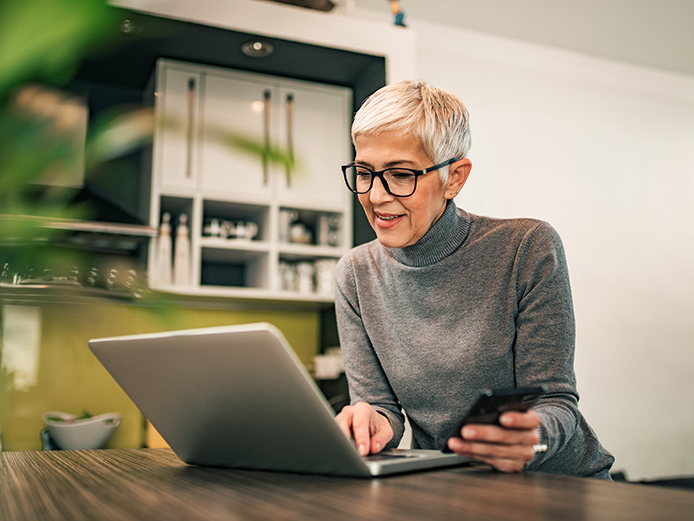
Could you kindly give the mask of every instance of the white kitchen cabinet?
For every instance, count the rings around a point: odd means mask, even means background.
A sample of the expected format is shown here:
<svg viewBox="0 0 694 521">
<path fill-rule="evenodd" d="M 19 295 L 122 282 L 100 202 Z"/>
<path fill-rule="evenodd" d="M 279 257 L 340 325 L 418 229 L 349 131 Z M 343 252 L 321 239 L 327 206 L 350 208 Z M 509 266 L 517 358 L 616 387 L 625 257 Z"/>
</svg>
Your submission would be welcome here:
<svg viewBox="0 0 694 521">
<path fill-rule="evenodd" d="M 154 143 L 153 179 L 150 218 L 152 226 L 160 225 L 164 212 L 171 214 L 174 231 L 182 212 L 188 216 L 191 234 L 191 286 L 154 285 L 158 289 L 190 294 L 289 299 L 329 302 L 334 298 L 325 280 L 331 266 L 351 247 L 352 197 L 344 184 L 339 166 L 352 160 L 349 132 L 352 108 L 350 89 L 168 60 L 159 60 L 156 73 L 155 102 L 158 123 Z M 262 152 L 268 147 L 282 150 L 295 159 L 292 165 L 271 163 Z M 156 280 L 156 243 L 150 248 L 150 280 Z M 308 287 L 306 273 L 313 270 Z"/>
<path fill-rule="evenodd" d="M 199 150 L 196 144 L 199 140 L 200 88 L 200 75 L 198 71 L 171 67 L 160 67 L 157 72 L 155 100 L 157 112 L 157 129 L 154 139 L 153 174 L 153 184 L 161 191 L 188 193 L 197 186 L 196 168 Z"/>
<path fill-rule="evenodd" d="M 329 209 L 336 206 L 341 207 L 351 200 L 351 194 L 345 187 L 342 176 L 334 174 L 342 162 L 336 164 L 336 158 L 346 158 L 347 162 L 351 161 L 349 130 L 351 122 L 351 98 L 345 96 L 343 91 L 339 90 L 294 84 L 282 86 L 279 90 L 280 112 L 280 141 L 296 158 L 295 166 L 277 177 L 280 201 L 289 203 L 301 201 L 311 208 L 323 207 Z"/>
<path fill-rule="evenodd" d="M 267 200 L 271 195 L 272 187 L 271 164 L 257 154 L 246 153 L 230 144 L 235 139 L 248 140 L 257 144 L 273 145 L 277 139 L 272 127 L 272 85 L 246 77 L 242 79 L 235 75 L 211 72 L 202 74 L 203 81 L 201 121 L 202 133 L 200 143 L 200 187 L 203 194 L 224 194 L 234 199 Z"/>
</svg>

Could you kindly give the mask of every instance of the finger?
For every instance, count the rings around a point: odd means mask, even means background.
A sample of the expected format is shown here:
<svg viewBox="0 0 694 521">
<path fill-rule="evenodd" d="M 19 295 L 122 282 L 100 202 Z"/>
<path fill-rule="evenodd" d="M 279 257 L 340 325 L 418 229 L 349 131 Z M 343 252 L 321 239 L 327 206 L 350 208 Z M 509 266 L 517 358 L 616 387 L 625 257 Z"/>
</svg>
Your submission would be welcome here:
<svg viewBox="0 0 694 521">
<path fill-rule="evenodd" d="M 335 418 L 335 420 L 338 425 L 347 438 L 352 439 L 352 430 L 351 428 L 352 424 L 353 412 L 351 406 L 347 405 L 348 406 L 343 407 L 339 414 Z"/>
<path fill-rule="evenodd" d="M 371 413 L 378 414 L 367 404 L 363 403 L 359 403 L 353 406 L 352 430 L 352 434 L 359 452 L 363 457 L 369 454 L 371 446 Z"/>
<path fill-rule="evenodd" d="M 389 420 L 379 413 L 374 414 L 374 423 L 375 423 L 371 438 L 371 453 L 375 454 L 380 452 L 392 438 L 394 434 Z"/>
<path fill-rule="evenodd" d="M 495 467 L 509 468 L 508 462 L 517 462 L 513 465 L 517 467 L 522 467 L 533 458 L 535 453 L 532 446 L 518 445 L 503 445 L 488 443 L 480 443 L 470 442 L 457 438 L 451 438 L 448 443 L 449 448 L 459 455 L 477 460 L 482 461 Z"/>
<path fill-rule="evenodd" d="M 536 429 L 540 424 L 540 419 L 536 412 L 532 410 L 525 412 L 510 411 L 503 413 L 500 417 L 499 421 L 502 426 L 507 428 L 522 429 Z"/>
<path fill-rule="evenodd" d="M 468 441 L 487 442 L 485 443 L 504 445 L 518 445 L 531 446 L 539 442 L 539 435 L 536 428 L 528 429 L 512 429 L 489 425 L 467 425 L 461 430 L 461 435 L 464 440 Z"/>
<path fill-rule="evenodd" d="M 524 462 L 530 461 L 534 456 L 535 452 L 532 446 L 522 445 L 506 445 L 487 443 L 475 443 L 463 442 L 469 445 L 464 449 L 485 461 L 492 460 L 516 460 Z"/>
</svg>

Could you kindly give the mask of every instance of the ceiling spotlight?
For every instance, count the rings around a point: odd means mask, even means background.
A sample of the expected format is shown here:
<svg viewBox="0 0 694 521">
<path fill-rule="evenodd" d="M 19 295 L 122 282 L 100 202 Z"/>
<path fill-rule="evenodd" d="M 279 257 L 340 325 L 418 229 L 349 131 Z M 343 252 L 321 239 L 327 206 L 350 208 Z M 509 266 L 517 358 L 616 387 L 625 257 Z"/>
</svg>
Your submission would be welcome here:
<svg viewBox="0 0 694 521">
<path fill-rule="evenodd" d="M 258 40 L 255 40 L 244 43 L 241 48 L 242 52 L 247 56 L 259 58 L 260 57 L 266 57 L 274 52 L 274 47 L 270 43 Z"/>
</svg>

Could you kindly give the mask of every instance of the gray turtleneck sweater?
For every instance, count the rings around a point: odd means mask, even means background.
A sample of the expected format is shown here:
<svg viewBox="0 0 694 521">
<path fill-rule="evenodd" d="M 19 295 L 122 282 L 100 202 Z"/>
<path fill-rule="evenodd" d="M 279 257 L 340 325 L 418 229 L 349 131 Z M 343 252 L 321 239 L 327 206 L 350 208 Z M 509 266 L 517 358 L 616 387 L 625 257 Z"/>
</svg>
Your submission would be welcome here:
<svg viewBox="0 0 694 521">
<path fill-rule="evenodd" d="M 495 219 L 469 214 L 449 202 L 442 216 L 416 244 L 405 248 L 387 249 L 376 240 L 352 249 L 339 263 L 336 276 L 337 287 L 336 308 L 341 345 L 352 402 L 367 401 L 388 418 L 396 435 L 388 446 L 397 446 L 404 431 L 403 408 L 412 426 L 413 445 L 427 449 L 442 449 L 452 430 L 483 389 L 545 385 L 550 392 L 534 407 L 541 419 L 541 439 L 550 449 L 537 455 L 526 467 L 530 470 L 607 478 L 614 458 L 600 444 L 596 436 L 579 411 L 574 370 L 574 319 L 568 273 L 562 243 L 556 231 L 545 222 L 529 219 Z"/>
</svg>

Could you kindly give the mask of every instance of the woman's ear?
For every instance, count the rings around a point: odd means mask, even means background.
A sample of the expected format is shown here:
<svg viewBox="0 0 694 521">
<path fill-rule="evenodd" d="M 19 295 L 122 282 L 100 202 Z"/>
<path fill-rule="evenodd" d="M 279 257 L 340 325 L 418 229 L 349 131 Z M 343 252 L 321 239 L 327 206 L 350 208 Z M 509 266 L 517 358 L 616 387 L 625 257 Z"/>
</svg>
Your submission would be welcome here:
<svg viewBox="0 0 694 521">
<path fill-rule="evenodd" d="M 464 158 L 450 165 L 448 180 L 445 197 L 449 199 L 456 197 L 465 184 L 470 174 L 472 168 L 472 164 L 470 160 L 466 158 Z"/>
</svg>

